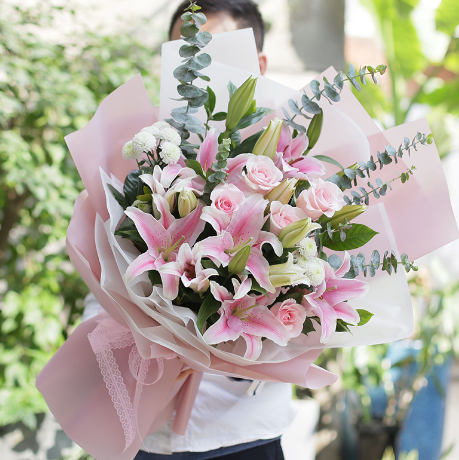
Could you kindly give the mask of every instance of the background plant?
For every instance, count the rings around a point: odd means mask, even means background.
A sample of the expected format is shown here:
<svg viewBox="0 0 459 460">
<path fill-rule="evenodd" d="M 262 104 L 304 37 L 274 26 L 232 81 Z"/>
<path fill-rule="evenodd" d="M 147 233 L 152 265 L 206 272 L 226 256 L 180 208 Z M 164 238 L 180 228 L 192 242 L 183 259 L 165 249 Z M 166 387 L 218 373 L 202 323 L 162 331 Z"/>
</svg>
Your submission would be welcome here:
<svg viewBox="0 0 459 460">
<path fill-rule="evenodd" d="M 68 260 L 65 248 L 65 234 L 73 209 L 73 203 L 83 186 L 64 142 L 64 136 L 84 126 L 91 117 L 104 97 L 140 71 L 152 95 L 158 82 L 148 77 L 153 52 L 126 35 L 103 36 L 87 31 L 83 34 L 61 34 L 59 43 L 49 39 L 49 31 L 56 27 L 64 16 L 73 16 L 70 8 L 53 6 L 47 1 L 33 7 L 15 6 L 0 0 L 0 296 L 0 426 L 20 421 L 32 428 L 36 422 L 35 414 L 46 411 L 46 405 L 35 387 L 35 377 L 79 321 L 87 288 Z"/>
<path fill-rule="evenodd" d="M 390 93 L 386 94 L 382 86 L 369 87 L 367 91 L 360 93 L 355 91 L 356 95 L 373 118 L 377 119 L 384 128 L 399 125 L 414 118 L 419 118 L 419 108 L 424 106 L 440 155 L 444 156 L 451 152 L 451 138 L 445 124 L 445 117 L 459 114 L 459 37 L 456 31 L 459 21 L 459 3 L 454 0 L 442 0 L 435 12 L 435 25 L 437 32 L 445 34 L 448 44 L 443 55 L 436 60 L 432 60 L 423 48 L 420 38 L 420 34 L 413 20 L 413 14 L 421 0 L 361 0 L 362 4 L 371 12 L 385 51 L 391 83 Z"/>
</svg>

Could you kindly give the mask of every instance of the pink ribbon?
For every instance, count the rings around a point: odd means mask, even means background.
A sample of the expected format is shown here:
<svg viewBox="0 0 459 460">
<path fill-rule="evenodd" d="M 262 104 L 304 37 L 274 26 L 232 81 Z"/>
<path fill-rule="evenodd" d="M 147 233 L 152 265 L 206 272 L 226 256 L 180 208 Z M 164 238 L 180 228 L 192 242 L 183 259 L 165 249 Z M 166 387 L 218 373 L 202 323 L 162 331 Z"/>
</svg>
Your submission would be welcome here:
<svg viewBox="0 0 459 460">
<path fill-rule="evenodd" d="M 135 343 L 133 335 L 130 329 L 120 324 L 107 314 L 104 314 L 98 325 L 88 336 L 91 347 L 96 356 L 103 378 L 121 423 L 125 437 L 125 451 L 132 444 L 139 432 L 137 417 L 143 385 L 153 385 L 160 380 L 164 372 L 164 359 L 176 359 L 176 353 L 166 357 L 156 358 L 158 366 L 158 373 L 154 382 L 146 383 L 147 376 L 151 360 L 142 358 Z M 126 348 L 131 347 L 128 361 L 130 372 L 136 380 L 136 386 L 133 405 L 112 350 Z"/>
</svg>

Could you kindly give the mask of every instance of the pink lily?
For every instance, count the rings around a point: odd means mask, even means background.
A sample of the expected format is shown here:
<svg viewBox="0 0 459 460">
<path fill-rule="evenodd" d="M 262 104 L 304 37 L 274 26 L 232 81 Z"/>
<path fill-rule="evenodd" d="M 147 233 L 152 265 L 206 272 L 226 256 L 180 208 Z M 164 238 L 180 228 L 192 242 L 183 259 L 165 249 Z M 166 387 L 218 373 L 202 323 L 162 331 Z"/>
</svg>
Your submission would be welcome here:
<svg viewBox="0 0 459 460">
<path fill-rule="evenodd" d="M 182 188 L 187 187 L 192 188 L 198 195 L 202 195 L 205 184 L 205 181 L 190 168 L 181 166 L 178 164 L 173 165 L 168 165 L 163 169 L 156 165 L 152 174 L 144 174 L 140 176 L 140 179 L 155 193 L 165 197 L 169 202 L 175 193 L 179 193 Z"/>
<path fill-rule="evenodd" d="M 219 132 L 216 127 L 212 127 L 208 132 L 206 137 L 201 145 L 197 155 L 196 159 L 201 165 L 204 171 L 207 172 L 211 168 L 213 164 L 216 160 L 216 156 L 218 152 L 218 142 Z"/>
<path fill-rule="evenodd" d="M 164 224 L 154 218 L 151 214 L 147 214 L 134 207 L 129 207 L 125 210 L 125 214 L 132 219 L 140 235 L 148 247 L 148 251 L 140 255 L 129 265 L 125 275 L 125 280 L 128 284 L 135 278 L 146 271 L 153 270 L 157 270 L 165 263 L 171 260 L 175 261 L 179 248 L 183 243 L 187 243 L 192 246 L 204 228 L 205 224 L 200 218 L 203 206 L 200 202 L 196 209 L 192 211 L 189 215 L 180 219 L 176 219 L 168 213 L 167 222 L 163 220 Z M 175 276 L 165 273 L 160 273 L 165 297 L 172 300 L 176 298 L 178 294 Z M 166 202 L 164 210 L 168 211 Z"/>
<path fill-rule="evenodd" d="M 346 279 L 342 278 L 348 271 L 350 267 L 350 255 L 346 252 L 342 266 L 338 270 L 334 271 L 328 263 L 324 262 L 325 274 L 325 280 L 311 293 L 305 296 L 302 304 L 306 309 L 319 317 L 321 324 L 321 334 L 320 343 L 327 343 L 333 333 L 336 329 L 337 319 L 341 319 L 348 323 L 356 326 L 360 322 L 360 317 L 357 311 L 346 302 L 354 298 L 362 297 L 367 294 L 369 288 L 368 283 L 355 279 Z"/>
<path fill-rule="evenodd" d="M 262 347 L 262 337 L 265 337 L 282 346 L 286 345 L 289 340 L 289 333 L 285 326 L 277 319 L 267 306 L 259 304 L 256 296 L 247 295 L 251 287 L 251 280 L 247 277 L 241 284 L 233 277 L 233 283 L 235 294 L 233 295 L 224 288 L 213 281 L 210 282 L 211 294 L 222 304 L 219 310 L 220 319 L 205 332 L 203 338 L 209 344 L 216 344 L 227 341 L 233 341 L 242 336 L 246 342 L 247 347 L 244 357 L 251 360 L 256 360 L 260 355 Z"/>
<path fill-rule="evenodd" d="M 274 161 L 279 168 L 284 172 L 284 179 L 289 178 L 295 178 L 308 181 L 310 177 L 317 177 L 325 174 L 325 168 L 322 162 L 313 157 L 303 156 L 309 144 L 307 136 L 303 134 L 299 134 L 293 139 L 288 125 L 284 123 L 282 129 L 277 149 L 277 153 Z"/>
<path fill-rule="evenodd" d="M 270 233 L 261 230 L 266 220 L 264 212 L 268 203 L 261 195 L 256 194 L 249 197 L 241 208 L 233 214 L 229 223 L 223 231 L 217 224 L 214 228 L 220 234 L 214 237 L 210 237 L 203 240 L 199 243 L 204 256 L 208 257 L 216 263 L 227 266 L 232 258 L 239 250 L 248 245 L 251 245 L 251 251 L 247 265 L 247 268 L 263 288 L 270 292 L 276 291 L 269 279 L 269 264 L 262 254 L 261 248 L 263 244 L 267 243 L 271 245 L 278 256 L 282 255 L 283 249 L 282 245 L 276 236 Z"/>
<path fill-rule="evenodd" d="M 212 276 L 217 276 L 218 272 L 214 269 L 203 269 L 201 261 L 202 253 L 200 252 L 199 243 L 194 246 L 192 251 L 188 244 L 184 243 L 180 247 L 175 261 L 166 263 L 160 267 L 158 270 L 160 274 L 169 274 L 174 276 L 176 285 L 178 291 L 179 281 L 181 280 L 184 286 L 191 289 L 196 292 L 205 292 L 209 287 L 209 278 Z"/>
</svg>

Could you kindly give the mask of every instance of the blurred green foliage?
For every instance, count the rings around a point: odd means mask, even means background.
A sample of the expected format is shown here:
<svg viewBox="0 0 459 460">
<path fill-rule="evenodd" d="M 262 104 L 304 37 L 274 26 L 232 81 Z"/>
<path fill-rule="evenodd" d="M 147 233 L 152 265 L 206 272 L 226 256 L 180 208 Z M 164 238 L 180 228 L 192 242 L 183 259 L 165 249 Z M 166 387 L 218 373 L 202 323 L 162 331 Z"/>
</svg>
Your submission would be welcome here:
<svg viewBox="0 0 459 460">
<path fill-rule="evenodd" d="M 21 421 L 31 428 L 36 424 L 35 414 L 47 410 L 44 401 L 35 388 L 36 375 L 66 338 L 79 321 L 87 288 L 69 261 L 65 246 L 66 229 L 72 214 L 74 200 L 83 186 L 64 141 L 64 136 L 84 126 L 94 113 L 103 98 L 140 71 L 151 94 L 157 93 L 158 81 L 148 76 L 152 63 L 153 52 L 128 35 L 104 36 L 93 33 L 65 33 L 63 26 L 58 43 L 50 38 L 64 16 L 74 21 L 74 12 L 66 7 L 56 7 L 45 1 L 31 8 L 0 1 L 0 426 Z"/>
<path fill-rule="evenodd" d="M 427 105 L 430 109 L 427 116 L 432 128 L 438 150 L 442 157 L 450 153 L 451 145 L 450 136 L 445 124 L 446 116 L 459 115 L 459 37 L 456 31 L 459 21 L 459 2 L 455 0 L 442 0 L 435 12 L 435 25 L 437 33 L 443 33 L 448 44 L 442 56 L 437 56 L 437 60 L 433 61 L 428 56 L 420 38 L 421 31 L 416 27 L 413 17 L 421 0 L 361 0 L 362 4 L 371 12 L 385 51 L 391 82 L 390 95 L 386 94 L 382 86 L 369 86 L 365 92 L 355 94 L 373 118 L 378 119 L 382 126 L 386 128 L 404 123 L 412 118 L 413 110 L 419 108 L 419 104 Z"/>
</svg>

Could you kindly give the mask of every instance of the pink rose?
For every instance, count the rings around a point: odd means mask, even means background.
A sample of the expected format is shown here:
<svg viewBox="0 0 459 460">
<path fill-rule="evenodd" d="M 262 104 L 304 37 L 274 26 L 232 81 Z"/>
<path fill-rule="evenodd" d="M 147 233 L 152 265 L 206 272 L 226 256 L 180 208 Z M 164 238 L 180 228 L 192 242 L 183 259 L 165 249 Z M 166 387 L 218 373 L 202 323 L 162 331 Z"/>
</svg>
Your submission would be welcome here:
<svg viewBox="0 0 459 460">
<path fill-rule="evenodd" d="M 280 184 L 283 178 L 283 174 L 275 165 L 273 161 L 268 157 L 264 156 L 250 155 L 245 165 L 246 171 L 242 173 L 246 183 L 254 192 L 263 194 L 264 195 Z"/>
<path fill-rule="evenodd" d="M 276 303 L 271 309 L 271 311 L 286 328 L 289 332 L 290 338 L 298 337 L 302 331 L 304 322 L 306 318 L 306 309 L 301 305 L 296 303 L 295 299 L 288 299 L 284 301 Z"/>
<path fill-rule="evenodd" d="M 324 214 L 328 217 L 332 217 L 336 211 L 339 211 L 345 204 L 343 197 L 343 193 L 339 187 L 333 183 L 324 181 L 322 179 L 312 180 L 310 188 L 302 192 L 296 201 L 296 205 L 300 208 L 314 221 Z"/>
<path fill-rule="evenodd" d="M 245 200 L 244 193 L 239 190 L 235 185 L 226 183 L 225 184 L 219 185 L 213 190 L 210 196 L 212 202 L 212 206 L 230 216 L 240 208 L 240 206 L 244 204 Z"/>
<path fill-rule="evenodd" d="M 290 224 L 309 217 L 298 207 L 293 207 L 287 204 L 283 204 L 279 201 L 275 201 L 271 203 L 270 210 L 270 231 L 278 236 L 283 228 Z"/>
</svg>

